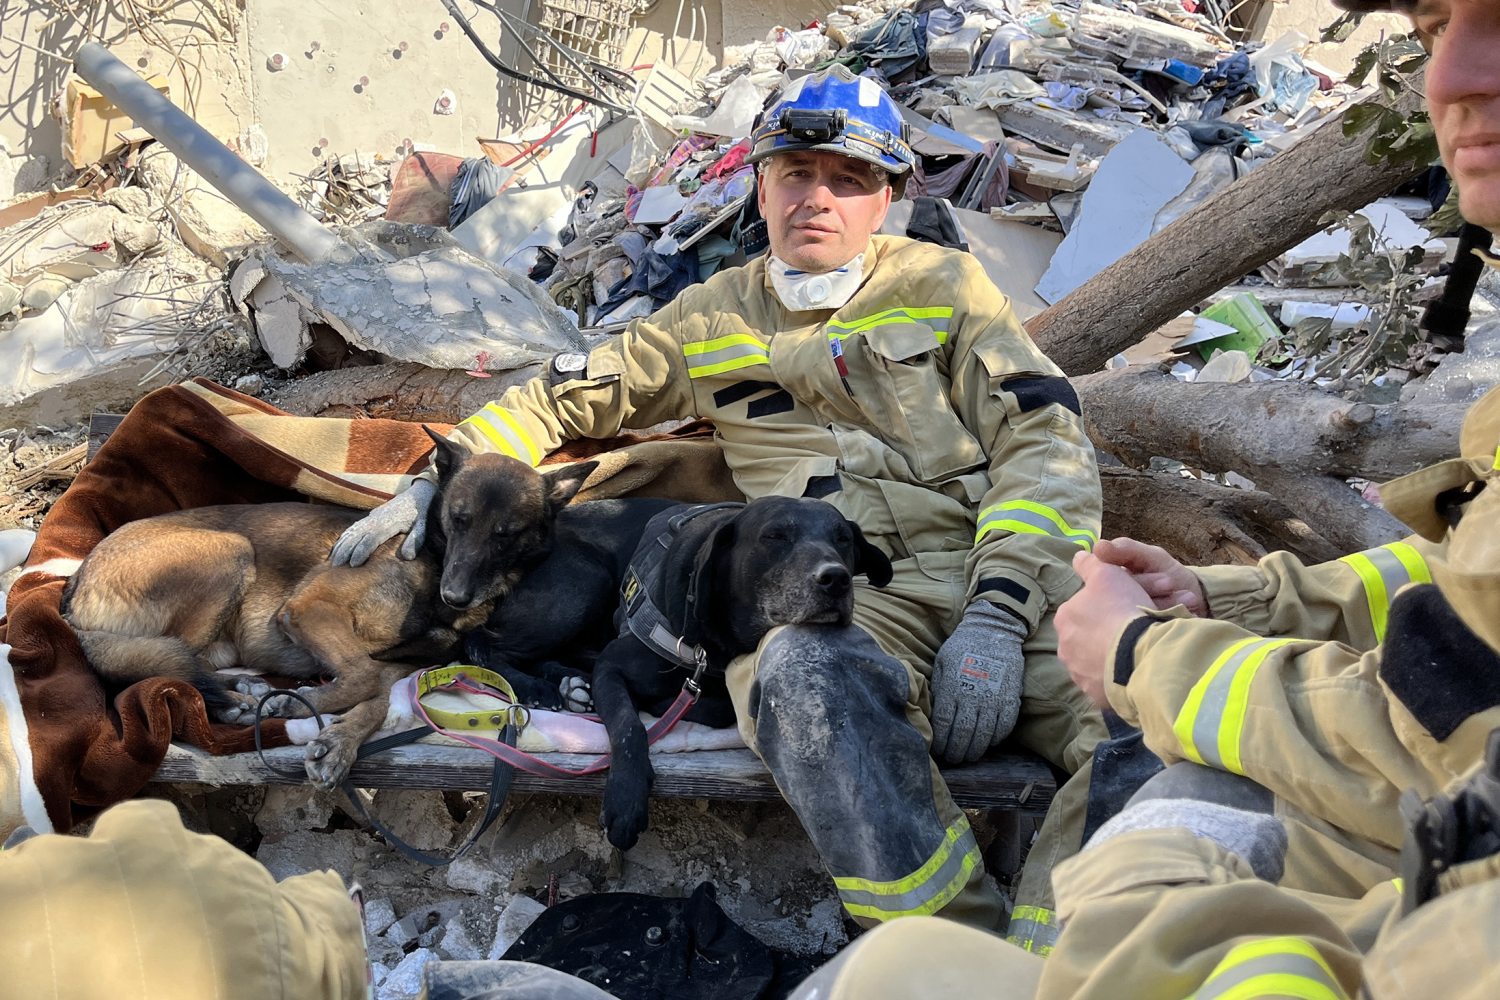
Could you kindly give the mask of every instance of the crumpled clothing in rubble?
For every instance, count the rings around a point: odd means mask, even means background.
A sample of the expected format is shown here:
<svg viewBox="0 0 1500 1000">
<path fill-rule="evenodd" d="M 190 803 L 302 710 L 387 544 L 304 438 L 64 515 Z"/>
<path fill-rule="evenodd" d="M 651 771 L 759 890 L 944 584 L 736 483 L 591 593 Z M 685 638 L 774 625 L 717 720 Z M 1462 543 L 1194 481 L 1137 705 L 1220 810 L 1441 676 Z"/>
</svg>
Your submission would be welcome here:
<svg viewBox="0 0 1500 1000">
<path fill-rule="evenodd" d="M 578 324 L 583 325 L 588 322 L 588 311 L 593 302 L 593 280 L 591 274 L 583 274 L 564 278 L 548 287 L 547 292 L 560 308 L 572 311 L 578 319 Z"/>
<path fill-rule="evenodd" d="M 687 287 L 699 282 L 698 261 L 696 251 L 663 254 L 653 247 L 648 248 L 637 263 L 632 274 L 610 288 L 608 299 L 599 306 L 601 315 L 609 312 L 635 294 L 648 294 L 657 306 L 663 305 L 675 298 Z"/>
<path fill-rule="evenodd" d="M 848 46 L 847 55 L 839 61 L 857 61 L 876 69 L 888 80 L 894 80 L 926 59 L 926 37 L 925 20 L 907 9 L 898 9 L 877 20 L 855 41 Z"/>
<path fill-rule="evenodd" d="M 997 155 L 998 143 L 993 140 L 985 143 L 984 152 L 962 157 L 944 157 L 944 161 L 956 161 L 951 165 L 930 174 L 926 171 L 923 160 L 919 158 L 908 182 L 906 196 L 911 199 L 926 196 L 952 199 L 961 194 L 971 180 L 974 170 L 983 170 L 991 159 Z M 1002 155 L 990 183 L 982 193 L 978 209 L 984 212 L 1003 205 L 1008 188 L 1008 171 Z"/>
<path fill-rule="evenodd" d="M 463 160 L 454 181 L 451 194 L 447 228 L 451 231 L 495 197 L 514 172 L 501 167 L 486 157 L 470 157 Z"/>
<path fill-rule="evenodd" d="M 744 161 L 750 150 L 750 140 L 746 138 L 737 142 L 717 161 L 704 171 L 703 178 L 708 181 L 717 180 L 740 169 L 744 165 Z"/>
</svg>

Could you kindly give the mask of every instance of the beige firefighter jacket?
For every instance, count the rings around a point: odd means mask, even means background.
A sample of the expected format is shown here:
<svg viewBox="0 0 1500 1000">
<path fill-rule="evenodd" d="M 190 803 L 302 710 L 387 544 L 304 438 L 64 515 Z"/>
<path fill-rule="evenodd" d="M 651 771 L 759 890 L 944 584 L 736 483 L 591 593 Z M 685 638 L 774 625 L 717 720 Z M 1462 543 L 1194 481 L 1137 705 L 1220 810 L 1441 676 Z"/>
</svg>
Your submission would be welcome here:
<svg viewBox="0 0 1500 1000">
<path fill-rule="evenodd" d="M 1147 613 L 1128 624 L 1115 642 L 1107 694 L 1114 709 L 1144 731 L 1147 745 L 1167 763 L 1189 760 L 1250 776 L 1299 809 L 1357 836 L 1394 850 L 1403 835 L 1396 801 L 1405 787 L 1430 797 L 1479 765 L 1487 735 L 1500 721 L 1500 454 L 1500 392 L 1497 388 L 1470 409 L 1461 436 L 1462 456 L 1385 486 L 1395 508 L 1430 513 L 1406 517 L 1427 534 L 1309 568 L 1283 553 L 1269 556 L 1254 568 L 1199 570 L 1214 620 L 1191 618 L 1181 612 Z M 1459 484 L 1481 487 L 1452 532 L 1430 517 L 1435 497 Z"/>
<path fill-rule="evenodd" d="M 1400 880 L 1383 882 L 1355 901 L 1279 888 L 1256 878 L 1244 862 L 1215 843 L 1179 829 L 1127 833 L 1085 851 L 1061 865 L 1055 875 L 1059 916 L 1065 926 L 1055 950 L 1042 966 L 1037 997 L 1082 999 L 1111 997 L 1239 997 L 1290 996 L 1337 1000 L 1363 995 L 1383 1000 L 1421 996 L 1492 997 L 1500 986 L 1500 971 L 1493 959 L 1500 909 L 1500 856 L 1459 866 L 1442 876 L 1443 894 L 1402 919 Z"/>
<path fill-rule="evenodd" d="M 933 577 L 950 576 L 957 559 L 965 558 L 964 599 L 986 598 L 1016 611 L 1033 629 L 1044 613 L 1077 589 L 1070 557 L 1097 540 L 1101 507 L 1097 470 L 1070 384 L 1028 338 L 1005 299 L 971 255 L 903 238 L 876 236 L 872 241 L 867 276 L 853 298 L 838 311 L 787 312 L 770 289 L 764 259 L 718 273 L 583 358 L 559 355 L 544 375 L 510 391 L 458 425 L 449 437 L 475 451 L 500 452 L 534 464 L 567 439 L 605 436 L 691 416 L 711 418 L 727 464 L 744 495 L 822 496 L 861 526 L 867 537 L 896 560 L 911 558 Z"/>
</svg>

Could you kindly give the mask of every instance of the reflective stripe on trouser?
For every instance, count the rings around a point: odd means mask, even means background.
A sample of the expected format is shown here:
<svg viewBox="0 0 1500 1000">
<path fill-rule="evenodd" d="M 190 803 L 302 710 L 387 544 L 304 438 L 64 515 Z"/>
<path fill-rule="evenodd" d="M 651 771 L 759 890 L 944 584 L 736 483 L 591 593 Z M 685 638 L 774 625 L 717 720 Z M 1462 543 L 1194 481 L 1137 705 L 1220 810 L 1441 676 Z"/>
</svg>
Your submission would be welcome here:
<svg viewBox="0 0 1500 1000">
<path fill-rule="evenodd" d="M 1013 911 L 1005 939 L 1031 953 L 1045 957 L 1051 953 L 1056 943 L 1060 930 L 1053 910 L 1031 905 L 1017 905 Z"/>
<path fill-rule="evenodd" d="M 1389 606 L 1399 589 L 1409 583 L 1431 583 L 1431 575 L 1424 559 L 1416 548 L 1405 542 L 1395 542 L 1380 547 L 1342 557 L 1341 561 L 1351 566 L 1359 576 L 1364 586 L 1376 642 L 1384 642 Z"/>
<path fill-rule="evenodd" d="M 1199 990 L 1192 995 L 1192 1000 L 1239 1000 L 1243 998 L 1290 997 L 1302 1000 L 1348 1000 L 1346 994 L 1326 961 L 1311 943 L 1299 937 L 1275 937 L 1250 942 L 1234 947 L 1217 966 Z"/>
<path fill-rule="evenodd" d="M 869 927 L 899 916 L 932 913 L 994 932 L 1004 920 L 998 889 L 985 880 L 981 857 L 963 812 L 953 802 L 929 754 L 930 728 L 926 713 L 926 666 L 960 613 L 962 596 L 951 581 L 921 572 L 913 560 L 898 561 L 892 583 L 880 590 L 859 585 L 854 626 L 785 626 L 771 630 L 756 652 L 734 660 L 726 677 L 744 740 L 761 756 L 810 837 L 852 917 Z M 961 581 L 961 563 L 956 563 L 954 579 Z"/>
<path fill-rule="evenodd" d="M 1071 776 L 1056 792 L 1041 827 L 1030 846 L 1016 891 L 1017 906 L 1011 918 L 1014 931 L 1017 917 L 1028 908 L 1049 913 L 1054 909 L 1051 874 L 1055 866 L 1080 851 L 1087 815 L 1090 770 L 1095 747 L 1109 735 L 1101 713 L 1075 685 L 1056 653 L 1057 636 L 1052 616 L 1046 615 L 1025 645 L 1026 668 L 1020 717 L 1011 739 Z M 1044 934 L 1040 943 L 1049 944 Z"/>
</svg>

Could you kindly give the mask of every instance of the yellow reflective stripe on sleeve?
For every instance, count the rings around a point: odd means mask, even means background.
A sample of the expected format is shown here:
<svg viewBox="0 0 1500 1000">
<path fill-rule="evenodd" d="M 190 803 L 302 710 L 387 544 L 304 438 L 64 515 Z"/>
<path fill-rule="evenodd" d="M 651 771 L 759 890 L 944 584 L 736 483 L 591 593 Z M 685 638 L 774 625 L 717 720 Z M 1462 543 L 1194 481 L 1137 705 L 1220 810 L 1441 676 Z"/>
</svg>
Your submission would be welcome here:
<svg viewBox="0 0 1500 1000">
<path fill-rule="evenodd" d="M 700 343 L 684 344 L 683 351 L 688 363 L 689 378 L 701 378 L 758 365 L 769 365 L 769 344 L 749 333 L 729 335 Z"/>
<path fill-rule="evenodd" d="M 1500 447 L 1497 447 L 1495 458 L 1492 467 L 1497 470 L 1500 470 Z"/>
<path fill-rule="evenodd" d="M 1040 907 L 1023 905 L 1014 907 L 1007 931 L 1007 941 L 1029 952 L 1045 957 L 1052 952 L 1060 932 L 1057 925 L 1054 911 Z"/>
<path fill-rule="evenodd" d="M 952 317 L 953 308 L 945 306 L 925 307 L 897 307 L 846 322 L 829 322 L 826 326 L 827 335 L 832 339 L 842 340 L 878 326 L 907 322 L 920 322 L 932 327 L 940 344 L 945 343 L 948 335 L 947 322 Z"/>
<path fill-rule="evenodd" d="M 1243 774 L 1240 747 L 1249 701 L 1250 690 L 1255 674 L 1266 657 L 1277 648 L 1300 640 L 1294 638 L 1264 639 L 1252 637 L 1233 644 L 1218 657 L 1190 691 L 1174 723 L 1173 729 L 1186 758 L 1195 762 Z"/>
<path fill-rule="evenodd" d="M 942 843 L 922 866 L 904 878 L 883 882 L 854 877 L 835 877 L 834 882 L 845 908 L 851 915 L 881 921 L 912 915 L 929 915 L 941 909 L 962 891 L 974 869 L 980 864 L 979 849 L 966 817 L 961 817 L 947 829 Z"/>
<path fill-rule="evenodd" d="M 459 427 L 475 427 L 494 445 L 497 451 L 510 457 L 527 462 L 534 467 L 540 464 L 543 456 L 540 449 L 525 431 L 516 417 L 493 401 L 460 423 Z"/>
<path fill-rule="evenodd" d="M 1306 939 L 1288 936 L 1268 938 L 1236 946 L 1220 962 L 1191 1000 L 1253 1000 L 1257 998 L 1284 997 L 1300 1000 L 1348 1000 L 1330 966 L 1314 946 Z"/>
<path fill-rule="evenodd" d="M 1016 533 L 1044 534 L 1054 536 L 1081 546 L 1090 551 L 1098 538 L 1097 533 L 1086 529 L 1074 529 L 1053 508 L 1031 501 L 1011 499 L 980 511 L 975 539 L 976 544 L 990 532 L 1000 530 Z"/>
<path fill-rule="evenodd" d="M 1404 542 L 1395 542 L 1387 545 L 1342 557 L 1340 561 L 1345 562 L 1358 574 L 1364 587 L 1376 642 L 1383 642 L 1387 626 L 1389 605 L 1399 589 L 1408 583 L 1430 583 L 1432 578 L 1424 559 L 1414 547 Z"/>
</svg>

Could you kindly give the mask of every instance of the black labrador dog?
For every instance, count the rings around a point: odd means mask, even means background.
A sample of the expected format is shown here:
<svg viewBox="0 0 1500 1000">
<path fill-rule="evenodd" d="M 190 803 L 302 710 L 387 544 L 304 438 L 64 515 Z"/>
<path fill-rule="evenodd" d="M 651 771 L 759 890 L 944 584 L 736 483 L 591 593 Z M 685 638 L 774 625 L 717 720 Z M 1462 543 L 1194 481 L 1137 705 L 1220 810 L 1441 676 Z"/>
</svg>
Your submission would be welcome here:
<svg viewBox="0 0 1500 1000">
<path fill-rule="evenodd" d="M 732 658 L 753 651 L 769 630 L 778 625 L 822 623 L 846 626 L 853 616 L 853 575 L 864 574 L 875 587 L 891 581 L 892 565 L 883 551 L 866 541 L 859 527 L 823 500 L 765 497 L 746 503 L 681 507 L 659 512 L 647 526 L 631 564 L 617 616 L 618 636 L 606 645 L 594 665 L 592 699 L 608 731 L 612 756 L 601 819 L 611 845 L 627 851 L 647 827 L 650 788 L 654 777 L 639 708 L 661 717 L 691 678 L 696 680 L 702 694 L 683 718 L 721 728 L 736 722 L 723 675 Z"/>
<path fill-rule="evenodd" d="M 483 625 L 464 636 L 464 648 L 469 662 L 497 671 L 510 682 L 521 704 L 552 710 L 590 711 L 588 668 L 595 657 L 616 634 L 614 617 L 627 567 L 650 521 L 660 512 L 685 506 L 675 501 L 652 499 L 582 501 L 560 509 L 554 523 L 551 549 L 494 608 Z"/>
</svg>

